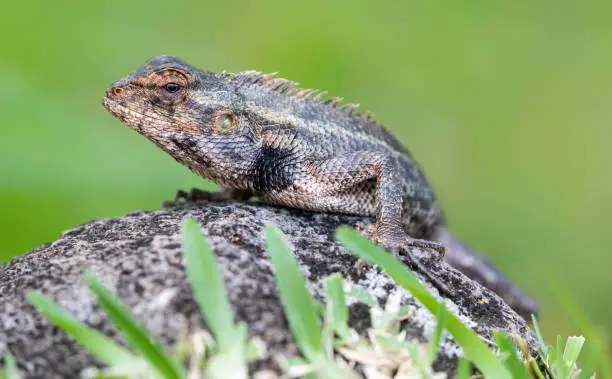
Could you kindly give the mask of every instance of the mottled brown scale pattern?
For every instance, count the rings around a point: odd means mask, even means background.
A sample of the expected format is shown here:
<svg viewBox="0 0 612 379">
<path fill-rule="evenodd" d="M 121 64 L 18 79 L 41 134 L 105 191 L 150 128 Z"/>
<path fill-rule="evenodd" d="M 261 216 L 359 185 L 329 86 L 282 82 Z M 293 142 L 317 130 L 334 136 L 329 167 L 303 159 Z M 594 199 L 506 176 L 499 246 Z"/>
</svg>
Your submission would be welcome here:
<svg viewBox="0 0 612 379">
<path fill-rule="evenodd" d="M 366 111 L 357 113 L 355 104 L 341 105 L 342 97 L 326 97 L 326 91 L 298 88 L 296 82 L 255 71 L 217 74 L 198 69 L 173 56 L 159 56 L 152 59 L 132 73 L 108 87 L 103 103 L 111 113 L 204 178 L 211 179 L 222 186 L 221 191 L 213 194 L 195 190 L 188 196 L 191 200 L 245 198 L 254 194 L 264 202 L 313 211 L 375 216 L 377 242 L 395 252 L 410 246 L 432 247 L 444 251 L 440 241 L 451 247 L 445 258 L 487 285 L 495 287 L 505 299 L 518 299 L 513 306 L 535 312 L 538 306 L 498 274 L 491 280 L 493 270 L 481 257 L 449 237 L 442 212 L 431 187 L 421 169 L 404 146 Z"/>
</svg>

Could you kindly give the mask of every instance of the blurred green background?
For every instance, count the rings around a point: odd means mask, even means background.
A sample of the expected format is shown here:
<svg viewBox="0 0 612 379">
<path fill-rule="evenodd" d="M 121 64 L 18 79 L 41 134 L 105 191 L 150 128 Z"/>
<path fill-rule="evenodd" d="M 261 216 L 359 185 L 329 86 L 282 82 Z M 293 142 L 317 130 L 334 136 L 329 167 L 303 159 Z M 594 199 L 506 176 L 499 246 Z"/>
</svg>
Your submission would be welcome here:
<svg viewBox="0 0 612 379">
<path fill-rule="evenodd" d="M 369 109 L 407 144 L 426 170 L 441 199 L 454 233 L 487 254 L 507 275 L 542 303 L 542 324 L 547 335 L 576 332 L 573 325 L 556 300 L 546 278 L 556 276 L 595 322 L 612 329 L 612 280 L 609 241 L 612 212 L 612 127 L 612 72 L 612 2 L 497 1 L 297 2 L 134 2 L 112 1 L 34 2 L 4 2 L 0 15 L 0 262 L 59 236 L 61 231 L 91 219 L 119 216 L 138 209 L 158 209 L 161 201 L 171 198 L 177 188 L 211 187 L 108 114 L 99 103 L 107 85 L 157 54 L 173 54 L 209 71 L 255 69 L 267 72 L 275 71 L 308 87 L 325 89 Z"/>
</svg>

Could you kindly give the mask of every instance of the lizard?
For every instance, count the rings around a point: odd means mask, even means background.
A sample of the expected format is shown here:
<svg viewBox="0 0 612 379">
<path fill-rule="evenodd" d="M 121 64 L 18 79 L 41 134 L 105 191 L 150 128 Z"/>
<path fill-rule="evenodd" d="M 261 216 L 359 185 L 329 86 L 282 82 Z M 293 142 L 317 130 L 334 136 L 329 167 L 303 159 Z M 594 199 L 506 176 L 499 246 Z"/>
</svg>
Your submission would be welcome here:
<svg viewBox="0 0 612 379">
<path fill-rule="evenodd" d="M 442 209 L 422 169 L 405 147 L 367 111 L 356 112 L 357 104 L 342 104 L 342 98 L 326 96 L 326 91 L 299 88 L 296 82 L 255 71 L 215 73 L 197 68 L 174 56 L 162 55 L 150 59 L 127 76 L 110 84 L 102 101 L 106 109 L 130 128 L 144 136 L 197 174 L 220 185 L 217 191 L 211 192 L 193 189 L 189 192 L 178 191 L 176 200 L 199 201 L 247 200 L 254 196 L 266 203 L 310 211 L 340 213 L 375 217 L 375 242 L 396 254 L 412 247 L 433 248 L 452 266 L 494 291 L 525 319 L 538 312 L 538 304 L 506 279 L 480 254 L 475 252 L 449 232 Z M 425 275 L 427 268 L 417 265 Z"/>
</svg>

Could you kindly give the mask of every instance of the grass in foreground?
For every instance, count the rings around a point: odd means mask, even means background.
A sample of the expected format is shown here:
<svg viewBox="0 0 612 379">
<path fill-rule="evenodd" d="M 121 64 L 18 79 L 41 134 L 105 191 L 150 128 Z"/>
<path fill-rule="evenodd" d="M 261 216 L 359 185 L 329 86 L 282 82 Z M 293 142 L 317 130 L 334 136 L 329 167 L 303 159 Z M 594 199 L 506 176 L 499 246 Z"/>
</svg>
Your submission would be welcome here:
<svg viewBox="0 0 612 379">
<path fill-rule="evenodd" d="M 276 357 L 288 377 L 327 378 L 444 378 L 444 374 L 434 372 L 432 366 L 446 330 L 463 349 L 464 357 L 459 360 L 457 378 L 472 377 L 472 366 L 488 378 L 577 378 L 584 377 L 575 364 L 584 343 L 584 337 L 571 337 L 564 343 L 560 336 L 555 347 L 547 345 L 542 339 L 535 318 L 534 324 L 540 344 L 540 361 L 528 356 L 524 342 L 513 340 L 500 330 L 495 336 L 497 345 L 492 349 L 472 330 L 446 309 L 401 262 L 353 230 L 345 227 L 338 230 L 337 239 L 359 258 L 379 266 L 398 284 L 405 288 L 436 316 L 437 325 L 429 344 L 408 341 L 399 324 L 410 315 L 410 308 L 399 303 L 399 299 L 390 298 L 384 308 L 362 288 L 350 285 L 336 273 L 325 280 L 325 304 L 320 304 L 312 298 L 298 264 L 279 229 L 273 226 L 266 226 L 266 241 L 282 303 L 301 357 Z M 80 322 L 42 293 L 30 292 L 27 298 L 38 310 L 106 364 L 103 370 L 87 369 L 84 376 L 100 378 L 247 378 L 247 363 L 265 356 L 265 347 L 259 339 L 247 340 L 247 326 L 243 323 L 235 324 L 224 283 L 213 252 L 195 220 L 186 219 L 183 229 L 183 247 L 186 271 L 201 313 L 210 330 L 198 332 L 178 342 L 173 355 L 151 336 L 131 314 L 118 297 L 107 289 L 93 273 L 86 273 L 86 281 L 109 318 L 124 335 L 128 348 L 123 347 Z M 348 324 L 347 295 L 369 306 L 372 325 L 366 336 L 359 336 Z M 8 354 L 0 379 L 18 379 L 19 375 L 13 359 Z M 355 371 L 356 364 L 362 369 Z"/>
</svg>

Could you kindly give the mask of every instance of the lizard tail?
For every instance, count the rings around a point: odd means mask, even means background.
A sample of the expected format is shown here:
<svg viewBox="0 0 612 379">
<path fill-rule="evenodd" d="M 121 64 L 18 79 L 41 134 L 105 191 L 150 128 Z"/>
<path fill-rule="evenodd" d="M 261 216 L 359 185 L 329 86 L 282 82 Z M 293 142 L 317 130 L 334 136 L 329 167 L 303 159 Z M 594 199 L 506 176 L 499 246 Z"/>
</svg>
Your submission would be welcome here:
<svg viewBox="0 0 612 379">
<path fill-rule="evenodd" d="M 513 309 L 522 317 L 529 322 L 532 314 L 537 316 L 539 312 L 539 307 L 537 303 L 516 286 L 506 279 L 492 264 L 487 261 L 483 255 L 474 251 L 465 244 L 453 236 L 445 229 L 438 233 L 434 239 L 442 243 L 446 248 L 446 252 L 444 260 L 450 265 L 467 276 L 483 285 L 497 294 Z"/>
</svg>

